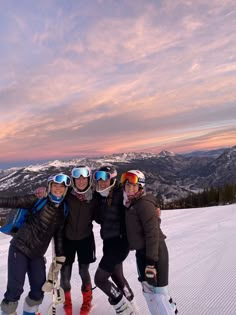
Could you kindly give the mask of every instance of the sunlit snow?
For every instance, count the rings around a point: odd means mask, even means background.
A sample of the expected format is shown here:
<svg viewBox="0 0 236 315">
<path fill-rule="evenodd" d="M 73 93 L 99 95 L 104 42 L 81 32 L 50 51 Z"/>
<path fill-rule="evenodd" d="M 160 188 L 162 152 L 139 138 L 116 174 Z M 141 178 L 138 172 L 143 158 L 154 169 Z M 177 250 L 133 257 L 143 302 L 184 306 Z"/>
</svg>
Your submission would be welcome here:
<svg viewBox="0 0 236 315">
<path fill-rule="evenodd" d="M 193 209 L 189 209 L 166 211 L 162 211 L 162 230 L 167 236 L 167 244 L 169 249 L 170 263 L 170 267 L 169 286 L 172 297 L 177 303 L 180 315 L 236 315 L 236 257 L 235 253 L 236 243 L 236 204 L 232 205 Z M 142 293 L 140 285 L 137 280 L 134 252 L 131 252 L 124 264 L 125 274 L 135 294 L 137 302 L 140 308 L 140 314 L 145 315 L 149 315 Z M 7 266 L 7 254 L 10 237 L 0 233 L 0 296 L 2 297 L 6 288 Z M 93 308 L 90 315 L 105 315 L 114 314 L 113 310 L 109 304 L 105 295 L 97 287 L 94 291 Z M 72 282 L 73 314 L 79 314 L 81 302 L 81 281 L 78 274 L 78 267 L 76 262 L 73 269 Z M 91 276 L 93 277 L 102 253 L 102 242 L 99 235 L 99 226 L 95 224 L 94 229 L 97 247 L 97 260 L 90 268 Z M 43 304 L 40 309 L 42 315 L 46 315 L 51 296 L 47 293 Z M 18 315 L 21 315 L 23 301 L 28 291 L 28 283 L 26 279 L 25 289 L 18 307 Z M 51 247 L 49 247 L 46 255 L 49 266 L 51 259 Z M 58 305 L 57 310 L 57 315 L 64 315 L 62 305 Z"/>
</svg>

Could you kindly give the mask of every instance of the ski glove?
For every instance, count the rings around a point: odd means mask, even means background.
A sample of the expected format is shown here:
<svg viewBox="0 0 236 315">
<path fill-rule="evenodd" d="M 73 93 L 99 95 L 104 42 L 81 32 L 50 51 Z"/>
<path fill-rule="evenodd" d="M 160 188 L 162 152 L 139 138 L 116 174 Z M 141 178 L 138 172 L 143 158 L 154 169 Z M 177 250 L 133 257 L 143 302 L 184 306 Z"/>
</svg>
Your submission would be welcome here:
<svg viewBox="0 0 236 315">
<path fill-rule="evenodd" d="M 59 272 L 62 267 L 62 266 L 65 261 L 66 257 L 64 256 L 57 256 L 53 258 L 53 261 L 50 266 L 47 279 L 45 283 L 44 283 L 42 287 L 42 291 L 47 292 L 51 292 L 53 288 L 53 286 L 58 279 Z"/>
<path fill-rule="evenodd" d="M 155 266 L 149 265 L 147 265 L 145 269 L 145 279 L 148 284 L 152 286 L 157 286 L 157 272 Z"/>
</svg>

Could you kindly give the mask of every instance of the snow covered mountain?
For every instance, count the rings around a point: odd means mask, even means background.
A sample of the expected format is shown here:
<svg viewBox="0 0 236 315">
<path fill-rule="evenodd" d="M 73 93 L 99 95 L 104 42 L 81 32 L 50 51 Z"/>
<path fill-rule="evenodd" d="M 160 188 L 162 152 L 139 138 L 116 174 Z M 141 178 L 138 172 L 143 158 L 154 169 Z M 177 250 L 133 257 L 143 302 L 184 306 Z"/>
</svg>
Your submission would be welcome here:
<svg viewBox="0 0 236 315">
<path fill-rule="evenodd" d="M 93 170 L 105 164 L 112 164 L 117 168 L 119 175 L 124 171 L 131 169 L 140 169 L 144 171 L 147 179 L 147 188 L 156 194 L 162 195 L 163 198 L 169 200 L 186 196 L 191 191 L 198 191 L 204 188 L 212 185 L 219 186 L 228 183 L 236 183 L 236 146 L 233 147 L 225 150 L 221 155 L 216 158 L 212 157 L 185 156 L 175 154 L 171 152 L 163 151 L 158 154 L 148 153 L 129 153 L 117 154 L 96 158 L 87 158 L 75 159 L 68 161 L 61 161 L 57 160 L 42 164 L 33 165 L 21 168 L 13 168 L 5 170 L 0 170 L 0 195 L 3 195 L 15 193 L 20 194 L 33 191 L 37 187 L 46 184 L 46 180 L 49 175 L 60 172 L 64 172 L 70 174 L 72 168 L 77 165 L 89 165 Z"/>
<path fill-rule="evenodd" d="M 223 154 L 226 149 L 230 149 L 228 148 L 219 148 L 221 149 L 209 150 L 202 150 L 194 151 L 187 153 L 183 154 L 184 156 L 189 157 L 211 157 L 216 158 L 220 156 L 222 154 Z"/>
</svg>

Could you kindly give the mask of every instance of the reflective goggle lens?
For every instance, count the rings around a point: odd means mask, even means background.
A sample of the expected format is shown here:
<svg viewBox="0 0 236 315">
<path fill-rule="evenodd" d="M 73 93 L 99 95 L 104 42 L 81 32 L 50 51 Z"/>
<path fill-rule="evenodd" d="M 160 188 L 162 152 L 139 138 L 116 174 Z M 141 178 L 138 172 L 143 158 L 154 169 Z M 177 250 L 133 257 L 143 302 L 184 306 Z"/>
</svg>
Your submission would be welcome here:
<svg viewBox="0 0 236 315">
<path fill-rule="evenodd" d="M 74 168 L 72 171 L 72 177 L 75 178 L 79 178 L 81 176 L 85 177 L 85 178 L 90 176 L 89 172 L 87 168 Z"/>
<path fill-rule="evenodd" d="M 64 183 L 67 187 L 71 185 L 71 182 L 70 177 L 64 174 L 57 174 L 59 175 L 55 175 L 53 178 L 53 182 L 60 184 Z"/>
<path fill-rule="evenodd" d="M 94 175 L 94 179 L 97 181 L 101 180 L 105 181 L 109 179 L 110 179 L 110 174 L 104 171 L 96 171 Z"/>
<path fill-rule="evenodd" d="M 123 173 L 121 176 L 121 182 L 122 184 L 126 182 L 127 181 L 131 184 L 138 184 L 139 180 L 138 176 L 134 174 L 126 172 L 127 173 Z"/>
</svg>

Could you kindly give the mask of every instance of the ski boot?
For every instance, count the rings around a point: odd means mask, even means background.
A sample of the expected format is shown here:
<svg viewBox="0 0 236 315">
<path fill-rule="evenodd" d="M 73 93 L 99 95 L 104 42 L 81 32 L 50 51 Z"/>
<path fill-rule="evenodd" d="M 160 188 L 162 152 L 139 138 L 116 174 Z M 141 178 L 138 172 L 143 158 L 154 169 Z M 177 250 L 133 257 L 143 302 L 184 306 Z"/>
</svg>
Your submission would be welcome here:
<svg viewBox="0 0 236 315">
<path fill-rule="evenodd" d="M 125 285 L 121 290 L 124 295 L 126 298 L 130 303 L 133 310 L 133 314 L 135 315 L 139 315 L 140 314 L 139 309 L 139 308 L 134 297 L 134 295 L 132 289 L 127 285 Z"/>
<path fill-rule="evenodd" d="M 65 299 L 64 306 L 65 314 L 68 315 L 72 315 L 72 304 L 71 297 L 71 293 L 70 291 L 66 291 L 65 294 Z"/>
<path fill-rule="evenodd" d="M 90 284 L 89 285 L 83 286 L 82 287 L 83 302 L 80 311 L 80 315 L 88 315 L 92 307 L 92 303 L 91 305 L 92 299 L 92 288 Z"/>
<path fill-rule="evenodd" d="M 16 311 L 18 304 L 17 300 L 16 302 L 9 301 L 4 298 L 0 304 L 0 309 L 1 313 L 0 314 L 3 315 L 17 315 Z"/>
<path fill-rule="evenodd" d="M 129 315 L 133 315 L 135 314 L 132 306 L 130 303 L 123 294 L 119 294 L 121 295 L 117 298 L 113 300 L 114 299 L 109 298 L 109 302 L 115 310 L 116 314 Z"/>
<path fill-rule="evenodd" d="M 160 315 L 174 315 L 178 314 L 178 311 L 176 305 L 173 301 L 169 294 L 168 290 L 168 286 L 160 287 L 154 287 L 150 285 L 145 281 L 142 284 L 143 290 L 143 294 L 146 300 L 147 304 L 148 307 L 151 314 L 156 314 L 157 310 L 158 311 Z"/>
<path fill-rule="evenodd" d="M 23 315 L 41 315 L 41 313 L 39 311 L 39 304 L 41 304 L 42 300 L 40 301 L 36 301 L 32 299 L 31 299 L 28 295 L 25 299 L 23 307 Z"/>
</svg>

